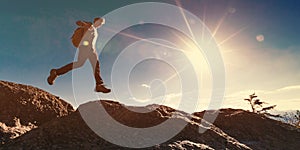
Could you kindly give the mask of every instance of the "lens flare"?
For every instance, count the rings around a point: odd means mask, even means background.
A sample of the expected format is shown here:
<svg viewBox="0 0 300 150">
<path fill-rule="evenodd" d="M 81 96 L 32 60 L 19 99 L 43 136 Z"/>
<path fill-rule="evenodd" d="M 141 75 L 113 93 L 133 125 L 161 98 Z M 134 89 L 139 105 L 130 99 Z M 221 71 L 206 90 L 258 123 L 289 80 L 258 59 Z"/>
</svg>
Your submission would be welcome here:
<svg viewBox="0 0 300 150">
<path fill-rule="evenodd" d="M 263 42 L 265 39 L 264 35 L 261 34 L 256 36 L 256 40 L 259 42 Z"/>
</svg>

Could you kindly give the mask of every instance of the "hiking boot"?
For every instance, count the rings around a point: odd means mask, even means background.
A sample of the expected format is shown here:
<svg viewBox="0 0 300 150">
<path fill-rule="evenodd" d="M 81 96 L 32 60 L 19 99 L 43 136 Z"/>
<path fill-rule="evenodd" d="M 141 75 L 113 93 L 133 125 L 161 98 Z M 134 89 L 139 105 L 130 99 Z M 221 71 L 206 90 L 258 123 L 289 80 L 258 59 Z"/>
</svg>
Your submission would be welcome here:
<svg viewBox="0 0 300 150">
<path fill-rule="evenodd" d="M 106 88 L 103 84 L 98 84 L 97 86 L 96 84 L 95 90 L 96 92 L 109 93 L 111 92 L 111 89 Z"/>
<path fill-rule="evenodd" d="M 49 77 L 47 79 L 49 85 L 53 85 L 54 83 L 54 81 L 58 75 L 57 74 L 56 69 L 51 69 Z"/>
</svg>

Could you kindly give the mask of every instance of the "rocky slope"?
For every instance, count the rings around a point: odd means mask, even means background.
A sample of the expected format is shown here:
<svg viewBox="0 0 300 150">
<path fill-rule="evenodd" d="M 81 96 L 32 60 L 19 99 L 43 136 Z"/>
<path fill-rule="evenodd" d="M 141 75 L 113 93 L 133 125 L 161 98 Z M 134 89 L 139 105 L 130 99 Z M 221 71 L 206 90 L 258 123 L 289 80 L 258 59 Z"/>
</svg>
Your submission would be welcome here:
<svg viewBox="0 0 300 150">
<path fill-rule="evenodd" d="M 31 130 L 31 129 L 36 128 L 41 125 L 55 118 L 65 116 L 69 114 L 74 111 L 72 106 L 58 97 L 51 94 L 40 89 L 31 86 L 13 83 L 12 82 L 0 81 L 0 145 L 11 139 L 15 138 Z"/>
<path fill-rule="evenodd" d="M 60 100 L 51 99 L 51 104 L 59 102 L 64 104 L 51 105 L 51 110 L 55 112 L 65 112 L 46 121 L 39 121 L 39 123 L 33 124 L 32 130 L 17 138 L 11 139 L 6 143 L 0 146 L 0 149 L 130 149 L 110 143 L 93 132 L 85 122 L 82 116 L 89 117 L 97 116 L 93 119 L 101 118 L 99 126 L 101 127 L 105 125 L 109 127 L 106 131 L 111 131 L 115 130 L 113 125 L 107 118 L 99 117 L 106 115 L 100 111 L 98 106 L 104 106 L 106 112 L 115 120 L 128 127 L 138 128 L 143 130 L 150 127 L 157 126 L 167 121 L 173 121 L 167 130 L 171 130 L 179 127 L 184 123 L 188 124 L 177 134 L 163 143 L 143 149 L 239 149 L 295 149 L 299 148 L 300 130 L 294 127 L 256 114 L 241 110 L 226 109 L 222 109 L 214 124 L 209 123 L 201 119 L 204 112 L 195 113 L 191 115 L 165 106 L 153 105 L 142 107 L 138 107 L 126 106 L 117 102 L 103 100 L 90 102 L 82 105 L 75 111 L 73 111 L 61 106 L 69 106 Z M 142 136 L 138 133 L 130 132 L 138 139 L 144 139 L 140 141 L 143 144 L 155 139 L 155 137 Z M 131 144 L 136 144 L 134 139 L 124 136 L 120 133 L 117 138 L 121 138 L 124 143 Z M 162 130 L 158 132 L 162 136 L 166 134 L 166 130 Z M 199 129 L 208 129 L 203 133 L 198 133 Z M 6 92 L 7 89 L 0 87 L 1 92 Z M 0 101 L 7 101 L 5 95 Z M 24 86 L 17 84 L 11 84 L 12 86 Z M 25 115 L 21 117 L 18 116 L 21 121 L 23 117 L 29 117 Z M 139 113 L 135 111 L 143 112 L 147 111 L 149 113 Z M 27 122 L 34 122 L 36 118 Z M 199 124 L 202 120 L 205 124 Z M 49 93 L 48 97 L 52 97 Z M 59 106 L 61 107 L 52 107 L 53 106 Z M 38 93 L 42 91 L 38 90 Z"/>
<path fill-rule="evenodd" d="M 256 150 L 275 149 L 280 149 L 284 150 L 289 149 L 294 150 L 299 149 L 300 143 L 299 144 L 300 138 L 300 128 L 297 128 L 288 124 L 283 123 L 279 121 L 271 119 L 263 115 L 256 114 L 242 110 L 230 109 L 221 109 L 216 120 L 215 119 L 214 125 L 218 126 L 222 130 L 228 134 L 234 137 L 241 142 Z M 194 113 L 194 115 L 201 117 L 203 116 L 203 112 L 199 113 Z"/>
<path fill-rule="evenodd" d="M 97 106 L 101 103 L 112 117 L 121 123 L 130 127 L 141 128 L 147 127 L 159 124 L 163 122 L 167 119 L 173 119 L 174 123 L 170 128 L 174 128 L 184 121 L 188 122 L 187 126 L 177 135 L 165 143 L 148 148 L 146 149 L 180 149 L 180 147 L 192 147 L 196 149 L 222 149 L 226 148 L 233 149 L 250 149 L 250 148 L 231 137 L 212 124 L 208 125 L 211 127 L 203 134 L 199 134 L 198 131 L 199 127 L 202 128 L 197 122 L 200 118 L 193 116 L 193 121 L 189 119 L 186 114 L 178 112 L 171 108 L 164 106 L 160 106 L 159 108 L 148 113 L 136 113 L 127 109 L 126 106 L 116 102 L 110 101 L 95 101 L 80 106 L 81 111 L 85 111 L 97 112 Z M 81 116 L 79 110 L 67 116 L 56 119 L 39 127 L 7 144 L 4 148 L 14 149 L 18 149 L 22 147 L 25 147 L 29 149 L 99 149 L 103 148 L 108 149 L 127 149 L 108 142 L 96 135 L 85 123 Z M 127 143 L 136 142 L 124 137 Z M 150 109 L 146 107 L 137 108 L 140 109 Z M 160 131 L 162 135 L 165 131 Z M 100 116 L 105 114 L 96 114 Z M 148 137 L 139 137 L 143 139 Z M 143 142 L 149 142 L 149 139 Z M 176 111 L 176 115 L 172 115 L 175 113 Z M 105 123 L 105 120 L 101 121 Z"/>
</svg>

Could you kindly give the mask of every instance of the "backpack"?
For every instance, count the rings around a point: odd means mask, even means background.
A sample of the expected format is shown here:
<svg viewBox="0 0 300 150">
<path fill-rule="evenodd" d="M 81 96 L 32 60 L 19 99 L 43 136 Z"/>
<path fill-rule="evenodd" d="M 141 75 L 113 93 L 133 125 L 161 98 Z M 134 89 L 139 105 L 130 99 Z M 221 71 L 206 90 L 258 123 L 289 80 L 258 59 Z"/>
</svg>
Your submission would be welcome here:
<svg viewBox="0 0 300 150">
<path fill-rule="evenodd" d="M 84 35 L 88 29 L 92 24 L 91 22 L 82 21 L 78 21 L 75 23 L 79 26 L 78 27 L 74 32 L 71 38 L 72 40 L 73 45 L 78 48 L 81 41 Z"/>
</svg>

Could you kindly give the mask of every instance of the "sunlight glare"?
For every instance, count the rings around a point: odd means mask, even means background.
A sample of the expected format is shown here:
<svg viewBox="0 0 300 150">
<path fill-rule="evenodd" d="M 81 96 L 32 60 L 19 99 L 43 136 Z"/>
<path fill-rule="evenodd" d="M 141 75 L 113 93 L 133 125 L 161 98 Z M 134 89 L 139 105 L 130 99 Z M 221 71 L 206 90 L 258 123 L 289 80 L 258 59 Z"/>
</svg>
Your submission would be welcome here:
<svg viewBox="0 0 300 150">
<path fill-rule="evenodd" d="M 265 38 L 264 35 L 261 34 L 256 36 L 256 40 L 259 42 L 263 42 Z"/>
</svg>

